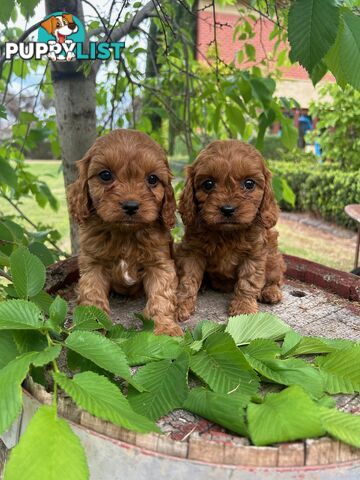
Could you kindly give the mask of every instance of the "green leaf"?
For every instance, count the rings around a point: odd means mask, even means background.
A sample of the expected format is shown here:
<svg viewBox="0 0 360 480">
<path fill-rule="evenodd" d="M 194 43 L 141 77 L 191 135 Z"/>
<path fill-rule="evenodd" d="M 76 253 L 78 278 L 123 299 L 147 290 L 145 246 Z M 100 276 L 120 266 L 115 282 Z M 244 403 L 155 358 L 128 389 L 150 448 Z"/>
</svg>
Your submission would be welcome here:
<svg viewBox="0 0 360 480">
<path fill-rule="evenodd" d="M 326 432 L 321 423 L 321 419 L 320 410 L 302 388 L 298 386 L 292 386 L 278 393 L 271 393 L 266 396 L 264 402 L 260 404 L 250 403 L 247 410 L 248 418 L 248 425 L 251 439 L 254 444 L 258 446 L 276 443 L 321 436 Z"/>
<path fill-rule="evenodd" d="M 336 78 L 338 83 L 343 86 L 347 83 L 360 90 L 360 17 L 347 9 L 343 9 L 342 20 L 337 37 L 334 45 L 326 56 L 325 61 L 327 65 Z"/>
<path fill-rule="evenodd" d="M 256 314 L 242 315 L 231 317 L 230 316 L 226 332 L 232 336 L 237 345 L 242 345 L 250 343 L 251 341 L 258 338 L 278 340 L 283 338 L 288 331 L 292 330 L 290 326 L 285 323 L 278 317 L 269 313 L 258 313 Z"/>
<path fill-rule="evenodd" d="M 3 183 L 13 188 L 16 188 L 17 184 L 17 176 L 15 171 L 9 164 L 9 163 L 4 160 L 0 158 L 0 183 Z"/>
<path fill-rule="evenodd" d="M 203 350 L 191 357 L 190 362 L 190 367 L 193 372 L 209 385 L 212 390 L 221 393 L 229 393 L 235 389 L 244 394 L 252 395 L 257 392 L 259 385 L 258 377 L 249 364 L 241 351 L 236 346 L 232 338 L 227 333 L 215 333 L 205 340 Z"/>
<path fill-rule="evenodd" d="M 44 265 L 46 267 L 52 264 L 53 264 L 56 259 L 54 255 L 43 243 L 35 241 L 35 242 L 30 243 L 28 247 L 29 251 L 40 259 Z"/>
<path fill-rule="evenodd" d="M 139 387 L 134 383 L 126 357 L 122 349 L 117 344 L 101 335 L 93 332 L 83 331 L 75 331 L 69 335 L 65 342 L 66 346 L 77 353 L 88 359 L 100 367 L 117 375 L 123 378 L 136 387 Z"/>
<path fill-rule="evenodd" d="M 61 345 L 57 345 L 53 346 L 50 346 L 45 349 L 42 351 L 33 354 L 31 362 L 35 367 L 39 367 L 45 365 L 46 365 L 56 359 L 60 354 L 62 349 Z"/>
<path fill-rule="evenodd" d="M 276 357 L 280 355 L 281 350 L 279 346 L 275 341 L 268 339 L 256 339 L 252 340 L 248 346 L 242 348 L 242 352 L 256 359 L 261 360 L 272 360 L 276 358 Z"/>
<path fill-rule="evenodd" d="M 0 370 L 18 355 L 18 350 L 11 331 L 0 331 Z"/>
<path fill-rule="evenodd" d="M 90 331 L 98 329 L 104 328 L 108 330 L 112 328 L 113 325 L 111 320 L 106 313 L 102 310 L 95 306 L 77 306 L 74 311 L 73 319 L 74 325 L 74 330 L 88 330 Z"/>
<path fill-rule="evenodd" d="M 20 8 L 21 12 L 24 16 L 27 19 L 31 17 L 35 14 L 35 10 L 36 6 L 40 3 L 40 0 L 18 0 L 20 4 Z"/>
<path fill-rule="evenodd" d="M 49 319 L 46 325 L 56 331 L 60 331 L 64 324 L 65 320 L 68 310 L 68 305 L 66 301 L 59 296 L 57 296 L 50 306 L 49 311 Z"/>
<path fill-rule="evenodd" d="M 300 359 L 274 360 L 259 360 L 248 355 L 246 355 L 247 360 L 254 369 L 264 377 L 274 382 L 284 385 L 299 385 L 306 391 L 316 398 L 318 398 L 323 394 L 324 390 L 323 381 L 321 376 L 318 371 L 306 362 Z"/>
<path fill-rule="evenodd" d="M 244 132 L 245 124 L 245 120 L 243 114 L 243 113 L 240 108 L 236 105 L 231 104 L 227 104 L 225 107 L 225 111 L 229 125 L 229 127 L 233 132 L 242 134 Z"/>
<path fill-rule="evenodd" d="M 24 247 L 19 247 L 11 254 L 10 259 L 11 272 L 14 285 L 19 297 L 25 298 L 37 295 L 42 289 L 45 283 L 45 267 L 41 261 L 36 256 L 32 254 Z"/>
<path fill-rule="evenodd" d="M 39 329 L 43 328 L 43 324 L 39 317 L 41 313 L 38 307 L 33 303 L 22 300 L 14 299 L 0 302 L 0 330 L 5 329 Z"/>
<path fill-rule="evenodd" d="M 41 406 L 31 420 L 18 445 L 12 450 L 9 460 L 6 465 L 4 480 L 42 480 L 56 479 L 77 480 L 87 480 L 89 476 L 85 452 L 78 437 L 75 435 L 66 421 L 56 416 L 56 409 L 52 406 Z"/>
<path fill-rule="evenodd" d="M 13 10 L 15 6 L 15 0 L 2 0 L 0 11 L 0 22 L 4 24 L 6 24 L 10 18 Z"/>
<path fill-rule="evenodd" d="M 204 341 L 211 335 L 216 332 L 223 332 L 225 329 L 225 325 L 220 324 L 208 320 L 204 320 L 199 322 L 196 326 L 193 331 L 193 336 L 195 341 L 190 343 L 190 348 L 194 351 L 199 351 L 202 347 Z"/>
<path fill-rule="evenodd" d="M 176 337 L 172 337 L 164 335 L 158 336 L 151 332 L 146 331 L 144 332 L 139 332 L 131 338 L 121 343 L 121 348 L 126 355 L 131 366 L 145 364 L 155 360 L 170 359 L 174 359 L 182 352 L 183 348 L 180 343 L 180 339 Z"/>
<path fill-rule="evenodd" d="M 344 339 L 330 339 L 319 337 L 304 337 L 294 332 L 290 332 L 286 335 L 282 350 L 282 354 L 287 356 L 294 355 L 303 355 L 323 353 L 330 353 L 339 350 L 350 348 L 355 345 L 352 341 Z"/>
<path fill-rule="evenodd" d="M 31 297 L 30 298 L 31 302 L 35 303 L 45 314 L 49 315 L 49 313 L 50 307 L 53 302 L 53 297 L 43 290 L 36 295 Z"/>
<path fill-rule="evenodd" d="M 36 330 L 12 330 L 13 337 L 17 347 L 19 354 L 27 353 L 37 351 L 37 352 L 42 351 L 49 346 L 45 335 L 43 335 L 40 331 Z"/>
<path fill-rule="evenodd" d="M 339 6 L 335 0 L 295 0 L 290 7 L 288 19 L 288 36 L 291 47 L 290 57 L 293 62 L 298 61 L 310 73 L 326 54 L 335 41 L 339 25 Z"/>
<path fill-rule="evenodd" d="M 324 380 L 325 391 L 331 394 L 340 393 L 360 393 L 360 345 L 356 345 L 351 348 L 334 352 L 324 357 L 316 357 L 315 362 L 319 368 Z"/>
<path fill-rule="evenodd" d="M 289 150 L 293 149 L 296 145 L 298 137 L 298 132 L 294 125 L 293 120 L 293 119 L 286 117 L 282 114 L 279 119 L 280 119 L 281 129 L 281 140 L 285 147 L 289 149 Z"/>
<path fill-rule="evenodd" d="M 109 421 L 124 428 L 144 433 L 154 431 L 160 431 L 155 424 L 145 417 L 134 412 L 125 396 L 121 392 L 117 386 L 111 382 L 105 377 L 92 372 L 86 372 L 75 375 L 71 380 L 61 373 L 53 373 L 54 379 L 68 395 L 70 395 L 76 404 L 93 415 L 104 420 Z"/>
<path fill-rule="evenodd" d="M 6 107 L 4 105 L 0 104 L 0 118 L 6 119 L 7 118 L 7 114 Z M 0 20 L 1 22 L 1 18 Z"/>
<path fill-rule="evenodd" d="M 247 429 L 245 425 L 244 414 L 244 408 L 250 400 L 249 396 L 240 397 L 239 395 L 218 393 L 202 388 L 196 388 L 191 390 L 183 405 L 183 408 L 203 417 L 210 421 L 218 424 L 226 428 L 231 431 L 243 436 L 247 436 Z"/>
<path fill-rule="evenodd" d="M 314 86 L 322 79 L 327 72 L 328 68 L 325 62 L 324 61 L 320 61 L 314 68 L 311 73 L 311 79 Z"/>
<path fill-rule="evenodd" d="M 339 411 L 335 409 L 322 408 L 320 409 L 321 415 L 321 421 L 324 428 L 330 435 L 345 443 L 349 444 L 360 449 L 360 416 Z"/>
<path fill-rule="evenodd" d="M 138 370 L 134 378 L 146 391 L 142 393 L 136 392 L 130 388 L 128 398 L 131 405 L 136 412 L 146 416 L 152 420 L 155 420 L 177 408 L 181 407 L 188 394 L 187 380 L 189 364 L 189 356 L 185 351 L 174 360 L 168 359 L 148 364 Z"/>
</svg>

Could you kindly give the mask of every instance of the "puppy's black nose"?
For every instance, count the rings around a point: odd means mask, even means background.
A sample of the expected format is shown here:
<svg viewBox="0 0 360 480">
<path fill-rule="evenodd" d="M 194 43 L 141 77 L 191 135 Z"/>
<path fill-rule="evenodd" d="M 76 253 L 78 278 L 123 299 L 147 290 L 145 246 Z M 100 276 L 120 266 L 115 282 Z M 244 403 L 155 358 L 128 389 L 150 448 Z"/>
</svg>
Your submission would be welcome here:
<svg viewBox="0 0 360 480">
<path fill-rule="evenodd" d="M 130 200 L 123 203 L 122 204 L 122 208 L 128 216 L 129 215 L 133 215 L 137 212 L 139 208 L 139 204 L 138 202 L 133 200 Z"/>
<path fill-rule="evenodd" d="M 71 30 L 75 30 L 77 27 L 78 26 L 74 23 L 69 23 L 68 26 Z"/>
<path fill-rule="evenodd" d="M 235 207 L 231 205 L 223 205 L 220 209 L 222 213 L 225 217 L 230 217 L 235 211 Z"/>
</svg>

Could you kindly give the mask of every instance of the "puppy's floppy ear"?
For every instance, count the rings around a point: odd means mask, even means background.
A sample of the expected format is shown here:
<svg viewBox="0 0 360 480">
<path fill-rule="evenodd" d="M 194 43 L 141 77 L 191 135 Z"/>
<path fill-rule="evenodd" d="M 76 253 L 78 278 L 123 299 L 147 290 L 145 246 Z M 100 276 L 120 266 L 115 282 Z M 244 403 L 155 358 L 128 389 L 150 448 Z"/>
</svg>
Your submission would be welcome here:
<svg viewBox="0 0 360 480">
<path fill-rule="evenodd" d="M 176 221 L 175 211 L 176 213 L 176 202 L 173 189 L 171 183 L 172 175 L 170 171 L 168 173 L 168 182 L 165 188 L 164 197 L 161 216 L 163 221 L 167 228 L 174 228 Z"/>
<path fill-rule="evenodd" d="M 195 222 L 197 210 L 195 202 L 194 189 L 194 170 L 191 166 L 187 168 L 187 176 L 184 189 L 181 195 L 180 200 L 179 207 L 179 211 L 183 221 L 184 225 L 190 225 Z"/>
<path fill-rule="evenodd" d="M 80 224 L 90 216 L 91 200 L 89 195 L 87 177 L 91 156 L 89 152 L 84 156 L 85 157 L 77 162 L 77 166 L 79 174 L 78 179 L 68 187 L 67 194 L 69 210 L 71 216 Z"/>
<path fill-rule="evenodd" d="M 52 16 L 41 23 L 41 27 L 43 27 L 49 34 L 53 34 L 54 30 L 55 32 L 56 24 L 57 20 L 56 19 L 54 16 Z"/>
<path fill-rule="evenodd" d="M 73 17 L 72 14 L 65 14 L 67 13 L 63 14 L 63 17 L 70 23 L 74 23 Z"/>
<path fill-rule="evenodd" d="M 272 177 L 271 173 L 265 166 L 265 185 L 263 198 L 259 209 L 260 219 L 264 227 L 269 229 L 275 226 L 277 222 L 279 215 L 279 208 L 276 201 L 272 187 L 271 177 Z"/>
</svg>

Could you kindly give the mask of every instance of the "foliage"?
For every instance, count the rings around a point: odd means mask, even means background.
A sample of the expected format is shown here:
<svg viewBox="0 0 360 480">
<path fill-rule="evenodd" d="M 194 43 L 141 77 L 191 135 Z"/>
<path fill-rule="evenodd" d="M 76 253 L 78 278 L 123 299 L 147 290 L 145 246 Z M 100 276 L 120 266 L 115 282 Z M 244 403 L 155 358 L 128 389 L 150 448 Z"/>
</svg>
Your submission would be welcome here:
<svg viewBox="0 0 360 480">
<path fill-rule="evenodd" d="M 312 116 L 319 119 L 314 130 L 308 133 L 307 138 L 312 142 L 318 142 L 322 150 L 322 158 L 326 161 L 336 165 L 343 169 L 357 171 L 360 169 L 360 159 L 358 154 L 360 147 L 360 127 L 359 123 L 360 113 L 360 92 L 349 86 L 343 89 L 335 84 L 328 84 L 323 86 L 320 92 L 320 99 L 311 103 L 309 111 Z"/>
<path fill-rule="evenodd" d="M 353 415 L 337 411 L 325 393 L 360 392 L 360 345 L 350 341 L 301 336 L 274 315 L 265 314 L 231 317 L 227 327 L 208 321 L 200 322 L 192 333 L 188 331 L 184 338 L 154 337 L 153 322 L 144 320 L 144 331 L 127 330 L 119 325 L 113 325 L 104 312 L 93 307 L 76 307 L 74 313 L 77 323 L 66 321 L 67 303 L 59 297 L 52 299 L 49 309 L 41 309 L 28 298 L 29 288 L 23 289 L 23 278 L 30 267 L 35 286 L 44 285 L 42 266 L 30 252 L 22 248 L 13 253 L 11 267 L 23 276 L 13 276 L 14 290 L 22 298 L 0 301 L 0 434 L 7 430 L 16 419 L 22 407 L 21 384 L 34 366 L 51 373 L 54 384 L 53 405 L 41 407 L 30 422 L 18 445 L 13 449 L 5 471 L 5 480 L 17 479 L 20 471 L 29 480 L 47 477 L 49 471 L 66 473 L 67 478 L 88 479 L 88 473 L 84 452 L 80 442 L 67 423 L 57 415 L 57 405 L 60 388 L 79 407 L 102 419 L 141 433 L 160 430 L 154 421 L 177 408 L 184 408 L 243 436 L 248 436 L 256 446 L 329 434 L 351 445 L 359 446 L 360 424 Z M 77 353 L 61 372 L 57 361 L 63 350 Z M 272 384 L 272 394 L 259 394 L 260 380 L 264 386 Z M 310 355 L 319 354 L 313 363 L 295 357 L 300 354 Z M 188 375 L 195 376 L 190 384 L 198 386 L 189 389 Z M 136 375 L 131 374 L 130 365 L 137 366 Z M 47 387 L 45 376 L 39 376 Z M 29 470 L 29 463 L 38 467 Z"/>
<path fill-rule="evenodd" d="M 278 162 L 270 162 L 271 170 L 279 176 L 286 179 L 296 196 L 294 208 L 284 201 L 280 201 L 280 206 L 284 210 L 309 211 L 321 216 L 327 220 L 335 222 L 340 225 L 354 229 L 357 225 L 344 212 L 344 207 L 348 204 L 358 203 L 360 187 L 360 170 L 350 172 L 341 170 L 328 164 L 314 164 L 308 161 L 308 157 L 305 156 L 306 160 L 302 162 L 296 163 L 282 161 Z"/>
</svg>

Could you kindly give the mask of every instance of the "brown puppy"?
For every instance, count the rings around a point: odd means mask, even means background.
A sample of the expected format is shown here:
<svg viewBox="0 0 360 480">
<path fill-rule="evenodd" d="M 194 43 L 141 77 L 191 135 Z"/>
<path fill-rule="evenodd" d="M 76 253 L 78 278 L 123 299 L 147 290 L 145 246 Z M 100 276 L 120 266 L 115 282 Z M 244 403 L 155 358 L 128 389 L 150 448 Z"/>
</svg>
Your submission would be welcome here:
<svg viewBox="0 0 360 480">
<path fill-rule="evenodd" d="M 283 259 L 277 248 L 277 232 L 271 229 L 277 222 L 279 211 L 271 186 L 271 175 L 258 151 L 251 145 L 235 140 L 213 142 L 199 154 L 194 164 L 188 168 L 186 184 L 181 197 L 179 209 L 185 226 L 184 237 L 176 252 L 176 261 L 179 277 L 178 300 L 178 319 L 183 322 L 194 312 L 197 295 L 205 273 L 213 288 L 234 293 L 229 309 L 229 315 L 256 313 L 258 309 L 257 299 L 270 303 L 278 303 L 282 297 L 280 288 L 285 268 Z"/>
<path fill-rule="evenodd" d="M 149 137 L 143 133 L 131 130 L 120 129 L 112 132 L 98 139 L 85 155 L 77 164 L 79 172 L 79 179 L 69 187 L 68 196 L 71 215 L 80 223 L 80 257 L 79 303 L 85 305 L 95 305 L 110 313 L 108 296 L 111 288 L 120 294 L 133 295 L 144 289 L 147 296 L 147 302 L 144 315 L 154 320 L 156 334 L 182 335 L 182 331 L 175 321 L 177 279 L 174 261 L 172 257 L 172 243 L 170 229 L 175 224 L 175 210 L 176 206 L 171 181 L 171 175 L 165 153 L 161 147 Z"/>
</svg>

